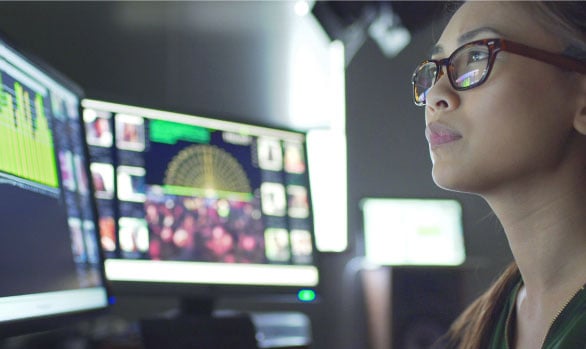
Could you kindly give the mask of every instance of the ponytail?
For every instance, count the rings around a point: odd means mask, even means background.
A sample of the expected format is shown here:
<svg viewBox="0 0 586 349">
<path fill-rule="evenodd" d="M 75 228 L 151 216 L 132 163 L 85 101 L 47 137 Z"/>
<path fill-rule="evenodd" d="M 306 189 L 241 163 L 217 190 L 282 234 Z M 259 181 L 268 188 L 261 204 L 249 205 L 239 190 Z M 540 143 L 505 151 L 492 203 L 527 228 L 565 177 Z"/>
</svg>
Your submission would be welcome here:
<svg viewBox="0 0 586 349">
<path fill-rule="evenodd" d="M 496 323 L 509 294 L 520 278 L 520 273 L 516 264 L 512 262 L 505 270 L 492 286 L 492 287 L 470 305 L 455 321 L 450 328 L 444 340 L 447 341 L 449 348 L 460 349 L 470 349 L 487 348 Z"/>
</svg>

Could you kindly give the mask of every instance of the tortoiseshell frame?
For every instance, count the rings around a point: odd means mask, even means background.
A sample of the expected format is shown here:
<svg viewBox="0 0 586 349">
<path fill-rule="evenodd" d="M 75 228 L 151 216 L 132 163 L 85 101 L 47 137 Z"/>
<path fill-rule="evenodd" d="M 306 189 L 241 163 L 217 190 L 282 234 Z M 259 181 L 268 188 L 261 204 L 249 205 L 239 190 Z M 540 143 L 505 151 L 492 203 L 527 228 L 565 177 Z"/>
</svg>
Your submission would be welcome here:
<svg viewBox="0 0 586 349">
<path fill-rule="evenodd" d="M 586 62 L 581 61 L 562 54 L 554 53 L 515 42 L 509 40 L 497 38 L 473 41 L 458 48 L 447 58 L 439 60 L 427 60 L 419 64 L 412 76 L 413 93 L 414 103 L 418 106 L 424 106 L 426 102 L 418 102 L 417 97 L 415 83 L 415 78 L 422 67 L 430 63 L 435 64 L 436 68 L 435 77 L 431 88 L 444 73 L 442 67 L 446 66 L 448 78 L 451 85 L 456 91 L 462 91 L 474 88 L 479 86 L 486 81 L 492 69 L 497 53 L 504 51 L 509 52 L 553 65 L 570 71 L 574 71 L 582 74 L 586 74 Z M 454 67 L 451 62 L 459 52 L 472 46 L 479 46 L 477 45 L 487 46 L 489 51 L 488 65 L 480 80 L 468 86 L 458 86 L 455 84 Z"/>
</svg>

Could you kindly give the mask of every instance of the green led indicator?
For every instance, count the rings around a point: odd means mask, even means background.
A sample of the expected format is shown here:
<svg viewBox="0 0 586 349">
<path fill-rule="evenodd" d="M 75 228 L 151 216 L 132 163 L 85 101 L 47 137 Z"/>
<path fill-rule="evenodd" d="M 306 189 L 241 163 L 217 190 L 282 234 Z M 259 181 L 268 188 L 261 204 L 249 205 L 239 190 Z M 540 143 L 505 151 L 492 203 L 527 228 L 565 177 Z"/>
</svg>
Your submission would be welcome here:
<svg viewBox="0 0 586 349">
<path fill-rule="evenodd" d="M 315 301 L 316 297 L 316 295 L 315 291 L 308 289 L 303 289 L 298 292 L 298 299 L 303 302 L 310 302 Z"/>
</svg>

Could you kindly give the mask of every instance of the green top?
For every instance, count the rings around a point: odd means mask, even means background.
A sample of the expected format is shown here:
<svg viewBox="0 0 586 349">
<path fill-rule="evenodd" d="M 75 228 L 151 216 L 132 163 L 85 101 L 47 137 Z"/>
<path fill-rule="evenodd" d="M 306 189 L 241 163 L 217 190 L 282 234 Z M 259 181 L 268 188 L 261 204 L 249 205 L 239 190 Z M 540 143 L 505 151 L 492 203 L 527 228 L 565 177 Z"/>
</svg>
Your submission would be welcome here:
<svg viewBox="0 0 586 349">
<path fill-rule="evenodd" d="M 553 322 L 547 333 L 542 349 L 586 349 L 586 299 L 585 284 L 569 302 L 558 316 Z M 517 284 L 513 289 L 505 305 L 497 323 L 492 337 L 490 341 L 489 349 L 507 349 L 512 348 L 507 344 L 513 342 L 514 334 L 514 326 L 516 313 L 515 306 L 518 293 L 523 283 L 520 279 Z"/>
</svg>

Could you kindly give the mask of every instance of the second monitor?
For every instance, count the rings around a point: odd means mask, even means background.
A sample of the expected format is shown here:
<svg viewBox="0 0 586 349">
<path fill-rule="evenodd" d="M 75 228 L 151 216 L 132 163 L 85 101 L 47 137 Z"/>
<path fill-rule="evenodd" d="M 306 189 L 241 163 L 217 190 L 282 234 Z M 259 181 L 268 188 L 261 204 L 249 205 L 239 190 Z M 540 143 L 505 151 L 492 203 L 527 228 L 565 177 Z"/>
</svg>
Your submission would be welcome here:
<svg viewBox="0 0 586 349">
<path fill-rule="evenodd" d="M 312 215 L 304 133 L 225 121 L 221 120 L 93 100 L 83 100 L 84 116 L 91 159 L 91 173 L 95 184 L 100 220 L 101 243 L 107 258 L 105 266 L 107 277 L 114 282 L 184 285 L 211 298 L 213 292 L 263 290 L 274 292 L 299 290 L 318 286 L 319 278 L 314 249 Z"/>
</svg>

